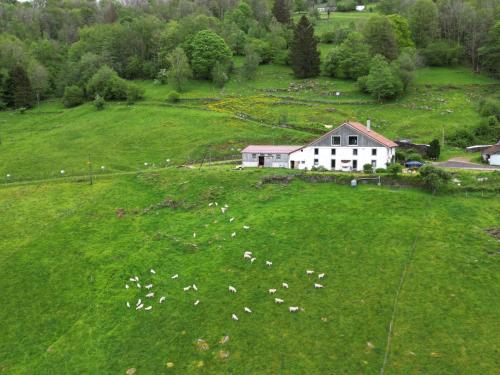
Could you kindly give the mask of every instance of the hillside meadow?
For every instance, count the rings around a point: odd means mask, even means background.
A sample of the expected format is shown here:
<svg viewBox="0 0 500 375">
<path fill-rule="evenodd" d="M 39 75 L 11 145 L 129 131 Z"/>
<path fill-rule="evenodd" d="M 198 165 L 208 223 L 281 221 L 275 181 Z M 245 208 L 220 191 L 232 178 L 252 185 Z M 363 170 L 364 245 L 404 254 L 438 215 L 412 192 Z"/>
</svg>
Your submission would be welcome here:
<svg viewBox="0 0 500 375">
<path fill-rule="evenodd" d="M 139 373 L 196 374 L 255 374 L 378 373 L 383 365 L 389 328 L 402 271 L 406 269 L 393 322 L 393 333 L 385 367 L 386 374 L 495 374 L 499 364 L 495 347 L 498 340 L 498 241 L 484 231 L 500 225 L 500 200 L 471 196 L 433 196 L 418 190 L 363 186 L 356 189 L 332 184 L 314 184 L 296 180 L 287 185 L 259 183 L 270 171 L 258 170 L 237 171 L 223 167 L 197 170 L 179 169 L 118 176 L 99 176 L 95 183 L 60 181 L 0 187 L 0 271 L 2 275 L 0 301 L 0 368 L 5 374 L 122 373 L 133 368 Z M 321 290 L 312 288 L 320 272 L 326 273 Z M 134 309 L 139 297 L 153 310 Z M 243 252 L 249 250 L 257 259 L 253 264 L 243 258 Z M 199 291 L 183 292 L 182 288 L 195 283 Z M 301 312 L 290 314 L 287 306 L 300 306 Z M 128 279 L 138 275 L 142 289 Z M 282 306 L 273 302 L 274 296 L 286 300 Z M 237 294 L 228 293 L 228 284 L 237 288 Z M 268 288 L 277 288 L 276 296 L 268 295 Z M 224 215 L 219 208 L 226 204 L 230 207 Z M 153 299 L 144 298 L 149 291 L 156 293 Z M 146 292 L 144 286 L 150 282 L 154 287 Z M 280 288 L 282 282 L 289 283 L 289 289 Z M 161 295 L 167 297 L 163 304 L 158 303 Z M 265 260 L 273 261 L 272 267 L 266 267 Z M 243 311 L 245 305 L 253 311 L 249 314 Z M 308 278 L 305 270 L 316 271 Z"/>
<path fill-rule="evenodd" d="M 393 102 L 379 103 L 359 92 L 354 82 L 321 77 L 310 80 L 294 80 L 290 68 L 270 65 L 261 66 L 255 81 L 244 80 L 240 74 L 242 61 L 237 58 L 235 74 L 223 89 L 216 88 L 211 82 L 191 81 L 182 95 L 180 104 L 167 103 L 166 98 L 171 89 L 168 85 L 156 85 L 151 81 L 136 82 L 145 89 L 145 99 L 131 106 L 121 103 L 107 103 L 104 111 L 97 111 L 91 103 L 67 110 L 57 101 L 44 102 L 37 108 L 21 114 L 13 111 L 0 112 L 0 175 L 3 181 L 14 181 L 57 177 L 63 169 L 66 175 L 79 175 L 88 173 L 89 154 L 94 173 L 137 171 L 153 166 L 177 165 L 209 157 L 213 159 L 238 158 L 240 150 L 250 143 L 299 144 L 306 143 L 348 119 L 371 120 L 374 129 L 390 138 L 409 138 L 417 142 L 428 142 L 435 137 L 441 138 L 457 130 L 476 126 L 480 119 L 476 109 L 479 99 L 499 89 L 498 81 L 472 73 L 463 68 L 428 68 L 417 70 L 414 84 L 409 94 Z M 451 150 L 445 150 L 445 155 L 449 155 Z"/>
</svg>

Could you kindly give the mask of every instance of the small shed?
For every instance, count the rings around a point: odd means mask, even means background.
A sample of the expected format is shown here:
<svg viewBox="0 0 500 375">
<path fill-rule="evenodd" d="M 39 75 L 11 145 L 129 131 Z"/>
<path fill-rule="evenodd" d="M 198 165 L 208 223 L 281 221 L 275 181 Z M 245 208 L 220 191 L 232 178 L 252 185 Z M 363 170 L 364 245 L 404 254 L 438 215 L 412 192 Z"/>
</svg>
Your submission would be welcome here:
<svg viewBox="0 0 500 375">
<path fill-rule="evenodd" d="M 263 167 L 286 168 L 290 168 L 290 153 L 302 147 L 297 145 L 282 145 L 278 146 L 272 145 L 250 145 L 241 151 L 242 155 L 242 167 Z"/>
<path fill-rule="evenodd" d="M 500 166 L 500 142 L 498 142 L 498 143 L 484 150 L 482 153 L 483 160 L 494 166 Z"/>
</svg>

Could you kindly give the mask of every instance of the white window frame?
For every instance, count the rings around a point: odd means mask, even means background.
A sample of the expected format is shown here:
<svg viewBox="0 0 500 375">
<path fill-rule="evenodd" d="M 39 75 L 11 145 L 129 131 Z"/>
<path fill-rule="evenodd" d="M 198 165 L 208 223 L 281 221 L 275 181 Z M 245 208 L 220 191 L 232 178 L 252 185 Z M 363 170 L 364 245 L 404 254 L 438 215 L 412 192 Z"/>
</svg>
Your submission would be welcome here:
<svg viewBox="0 0 500 375">
<path fill-rule="evenodd" d="M 340 146 L 341 144 L 341 136 L 339 135 L 332 135 L 331 138 L 331 145 L 334 146 Z M 334 143 L 333 139 L 335 138 L 338 138 L 339 140 L 338 144 Z"/>
<path fill-rule="evenodd" d="M 356 135 L 348 135 L 347 141 L 347 145 L 353 147 L 357 147 L 359 144 L 358 140 L 358 136 Z M 350 144 L 350 139 L 351 137 L 355 137 L 356 139 L 356 144 Z"/>
</svg>

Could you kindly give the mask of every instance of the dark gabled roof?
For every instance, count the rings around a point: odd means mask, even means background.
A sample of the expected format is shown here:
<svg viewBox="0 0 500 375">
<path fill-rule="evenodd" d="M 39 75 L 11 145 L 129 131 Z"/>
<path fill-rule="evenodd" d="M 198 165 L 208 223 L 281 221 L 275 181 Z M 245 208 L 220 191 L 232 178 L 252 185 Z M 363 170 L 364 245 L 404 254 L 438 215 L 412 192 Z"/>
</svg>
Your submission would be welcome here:
<svg viewBox="0 0 500 375">
<path fill-rule="evenodd" d="M 483 154 L 490 155 L 496 154 L 500 153 L 500 142 L 482 151 Z"/>
</svg>

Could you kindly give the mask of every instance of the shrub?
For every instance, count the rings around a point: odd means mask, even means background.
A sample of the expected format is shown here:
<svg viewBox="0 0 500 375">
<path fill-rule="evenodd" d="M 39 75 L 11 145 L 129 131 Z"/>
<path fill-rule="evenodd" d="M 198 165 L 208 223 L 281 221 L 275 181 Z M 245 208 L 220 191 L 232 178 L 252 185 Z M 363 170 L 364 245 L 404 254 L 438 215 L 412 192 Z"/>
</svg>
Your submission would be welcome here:
<svg viewBox="0 0 500 375">
<path fill-rule="evenodd" d="M 84 103 L 84 94 L 83 90 L 79 87 L 75 85 L 71 85 L 73 86 L 67 86 L 64 90 L 64 94 L 62 98 L 62 102 L 65 107 L 68 108 L 75 107 Z"/>
<path fill-rule="evenodd" d="M 212 80 L 216 86 L 222 88 L 226 83 L 229 79 L 228 73 L 228 69 L 226 65 L 218 61 L 217 61 L 212 71 Z"/>
<path fill-rule="evenodd" d="M 499 121 L 500 119 L 500 100 L 495 99 L 491 98 L 485 98 L 480 101 L 479 106 L 479 113 L 483 116 L 495 116 Z"/>
<path fill-rule="evenodd" d="M 171 91 L 168 95 L 167 97 L 167 101 L 171 103 L 176 103 L 180 101 L 180 95 L 179 93 L 175 91 Z"/>
<path fill-rule="evenodd" d="M 371 164 L 368 163 L 363 165 L 363 172 L 369 174 L 373 173 L 373 168 Z"/>
<path fill-rule="evenodd" d="M 392 174 L 390 175 L 396 176 L 400 173 L 402 172 L 402 166 L 399 164 L 390 164 L 387 168 L 387 173 Z"/>
<path fill-rule="evenodd" d="M 459 58 L 462 51 L 460 45 L 440 40 L 429 44 L 426 48 L 421 51 L 427 65 L 434 66 L 448 66 L 455 65 L 459 62 Z"/>
<path fill-rule="evenodd" d="M 421 167 L 419 171 L 423 181 L 425 188 L 430 191 L 434 194 L 439 190 L 445 187 L 451 178 L 451 175 L 447 172 L 441 169 L 430 166 Z"/>
<path fill-rule="evenodd" d="M 336 5 L 337 11 L 341 12 L 345 12 L 354 11 L 356 6 L 356 2 L 353 0 L 340 0 L 342 1 L 338 1 Z"/>
<path fill-rule="evenodd" d="M 350 32 L 351 32 L 349 28 L 345 27 L 339 27 L 331 31 L 327 31 L 322 34 L 320 39 L 322 43 L 331 44 L 340 44 L 346 40 Z"/>
<path fill-rule="evenodd" d="M 388 171 L 386 169 L 382 168 L 378 168 L 374 171 L 378 174 L 385 173 Z"/>
<path fill-rule="evenodd" d="M 440 154 L 440 144 L 438 139 L 435 139 L 430 142 L 430 147 L 428 150 L 427 154 L 429 158 L 437 160 L 439 158 Z"/>
<path fill-rule="evenodd" d="M 132 84 L 128 84 L 127 86 L 126 95 L 127 102 L 128 104 L 132 104 L 136 102 L 138 100 L 142 99 L 144 94 L 144 90 L 141 88 L 137 86 Z"/>
<path fill-rule="evenodd" d="M 424 160 L 424 159 L 421 154 L 417 153 L 412 150 L 411 152 L 407 154 L 406 161 L 414 161 L 423 162 Z"/>
<path fill-rule="evenodd" d="M 453 146 L 459 147 L 460 148 L 464 148 L 474 144 L 476 140 L 475 136 L 474 131 L 469 128 L 465 129 L 460 129 L 451 134 L 447 139 L 447 143 Z"/>
<path fill-rule="evenodd" d="M 123 100 L 127 98 L 127 82 L 123 79 L 119 77 L 115 71 L 107 66 L 103 66 L 92 76 L 87 85 L 87 93 L 92 96 L 98 94 L 106 100 Z"/>
<path fill-rule="evenodd" d="M 101 110 L 104 109 L 105 105 L 105 101 L 103 97 L 98 94 L 97 93 L 93 102 L 94 105 L 97 110 Z"/>
</svg>

